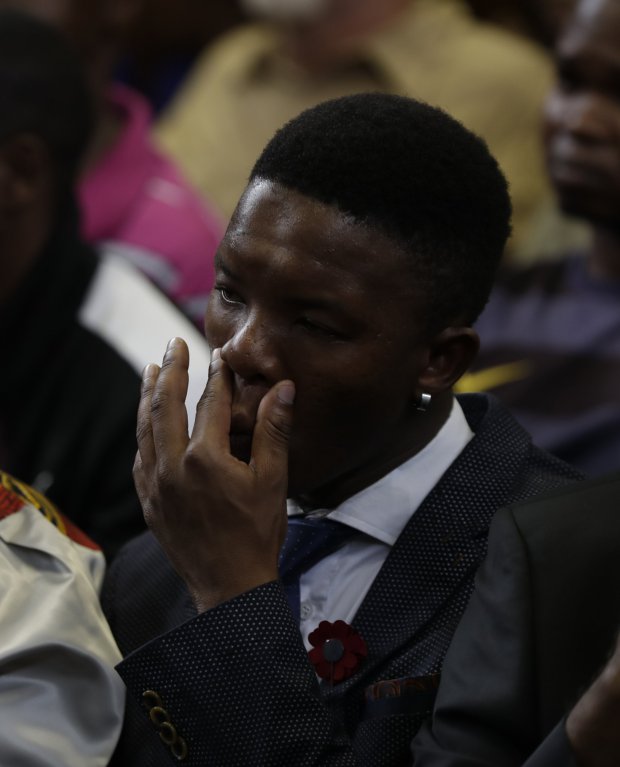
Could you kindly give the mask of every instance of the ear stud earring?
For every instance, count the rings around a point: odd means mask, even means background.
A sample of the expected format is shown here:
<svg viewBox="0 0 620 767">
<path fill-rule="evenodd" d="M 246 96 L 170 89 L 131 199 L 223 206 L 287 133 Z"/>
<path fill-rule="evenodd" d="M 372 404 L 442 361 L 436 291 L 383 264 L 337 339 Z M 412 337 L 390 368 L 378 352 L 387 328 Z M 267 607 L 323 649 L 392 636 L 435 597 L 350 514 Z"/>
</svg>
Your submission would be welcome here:
<svg viewBox="0 0 620 767">
<path fill-rule="evenodd" d="M 431 402 L 432 396 L 427 393 L 421 393 L 419 397 L 418 401 L 416 405 L 416 410 L 422 412 L 426 412 Z"/>
</svg>

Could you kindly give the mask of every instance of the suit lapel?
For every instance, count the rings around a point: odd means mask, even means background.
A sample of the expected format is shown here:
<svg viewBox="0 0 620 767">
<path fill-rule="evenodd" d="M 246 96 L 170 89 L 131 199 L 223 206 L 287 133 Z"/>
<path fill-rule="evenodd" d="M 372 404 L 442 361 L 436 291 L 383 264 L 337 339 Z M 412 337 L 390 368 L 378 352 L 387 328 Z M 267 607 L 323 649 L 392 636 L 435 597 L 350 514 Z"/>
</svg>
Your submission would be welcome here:
<svg viewBox="0 0 620 767">
<path fill-rule="evenodd" d="M 496 510 L 512 499 L 515 480 L 528 458 L 531 448 L 530 438 L 505 411 L 487 398 L 471 395 L 460 402 L 475 436 L 447 471 L 413 516 L 397 540 L 359 609 L 353 624 L 367 642 L 369 655 L 359 672 L 341 685 L 324 691 L 327 696 L 340 695 L 363 678 L 371 678 L 374 669 L 405 645 L 413 646 L 416 636 L 428 626 L 438 614 L 448 618 L 455 614 L 459 617 L 469 597 L 474 574 L 485 554 L 489 522 Z M 429 671 L 428 660 L 421 674 Z"/>
</svg>

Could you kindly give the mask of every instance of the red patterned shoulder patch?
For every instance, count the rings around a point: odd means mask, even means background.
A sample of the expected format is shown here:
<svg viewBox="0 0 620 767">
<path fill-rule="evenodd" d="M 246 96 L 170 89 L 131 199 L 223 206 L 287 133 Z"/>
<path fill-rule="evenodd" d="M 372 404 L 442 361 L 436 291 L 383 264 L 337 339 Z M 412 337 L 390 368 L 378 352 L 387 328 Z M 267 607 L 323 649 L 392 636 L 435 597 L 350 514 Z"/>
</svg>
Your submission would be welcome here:
<svg viewBox="0 0 620 767">
<path fill-rule="evenodd" d="M 48 498 L 38 491 L 5 472 L 0 471 L 0 519 L 4 518 L 19 511 L 28 504 L 33 506 L 41 512 L 43 516 L 63 534 L 78 544 L 94 550 L 100 550 L 100 547 L 60 512 Z"/>
<path fill-rule="evenodd" d="M 24 500 L 5 486 L 4 482 L 0 482 L 0 520 L 19 511 L 25 504 Z M 2 475 L 2 480 L 4 479 L 4 475 Z"/>
</svg>

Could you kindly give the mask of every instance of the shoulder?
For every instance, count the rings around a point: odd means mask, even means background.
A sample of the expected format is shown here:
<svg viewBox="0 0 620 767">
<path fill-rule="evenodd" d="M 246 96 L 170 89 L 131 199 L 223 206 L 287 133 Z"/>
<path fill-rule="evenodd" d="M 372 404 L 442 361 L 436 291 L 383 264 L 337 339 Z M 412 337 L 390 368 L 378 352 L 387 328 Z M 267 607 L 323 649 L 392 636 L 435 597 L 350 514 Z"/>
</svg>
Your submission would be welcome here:
<svg viewBox="0 0 620 767">
<path fill-rule="evenodd" d="M 534 85 L 536 93 L 552 80 L 552 65 L 549 55 L 539 46 L 495 25 L 482 22 L 475 18 L 463 0 L 415 0 L 403 21 L 414 36 L 423 31 L 432 32 L 446 54 L 462 60 L 466 72 L 477 70 L 484 74 L 485 82 L 511 74 L 519 76 L 518 81 L 525 75 L 537 74 L 540 80 L 535 83 L 525 81 L 526 88 Z"/>
<path fill-rule="evenodd" d="M 581 473 L 568 464 L 534 445 L 531 436 L 516 420 L 506 407 L 492 395 L 479 394 L 459 394 L 458 400 L 474 433 L 474 437 L 457 460 L 470 471 L 483 469 L 487 475 L 486 481 L 492 476 L 494 482 L 510 487 L 510 494 L 503 503 L 520 500 L 583 478 Z"/>
<path fill-rule="evenodd" d="M 555 535 L 562 536 L 576 534 L 581 530 L 588 537 L 591 533 L 597 538 L 603 538 L 608 534 L 616 548 L 620 534 L 620 471 L 601 478 L 583 481 L 542 494 L 526 502 L 511 506 L 504 512 L 512 515 L 517 526 L 527 535 L 537 535 L 547 530 L 553 530 Z M 579 537 L 577 541 L 584 539 Z"/>
<path fill-rule="evenodd" d="M 88 551 L 91 558 L 100 559 L 103 566 L 103 557 L 100 547 L 58 510 L 53 502 L 42 493 L 0 469 L 0 537 L 7 544 L 40 550 L 62 559 L 64 555 L 64 547 L 69 547 L 74 544 Z"/>
</svg>

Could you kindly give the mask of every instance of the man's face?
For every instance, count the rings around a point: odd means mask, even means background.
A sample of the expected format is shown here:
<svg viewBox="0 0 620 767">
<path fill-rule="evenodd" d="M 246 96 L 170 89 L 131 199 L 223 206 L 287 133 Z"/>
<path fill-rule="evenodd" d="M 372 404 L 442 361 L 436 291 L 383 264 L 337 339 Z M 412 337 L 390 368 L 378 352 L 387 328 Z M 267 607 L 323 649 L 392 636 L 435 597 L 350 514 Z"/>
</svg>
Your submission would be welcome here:
<svg viewBox="0 0 620 767">
<path fill-rule="evenodd" d="M 222 356 L 234 373 L 234 397 L 232 410 L 231 449 L 238 458 L 249 459 L 250 440 L 260 399 L 273 384 L 288 377 L 297 385 L 293 428 L 289 456 L 289 493 L 294 497 L 322 498 L 336 495 L 344 480 L 350 494 L 367 484 L 367 477 L 401 462 L 415 441 L 414 401 L 417 381 L 426 354 L 412 278 L 396 245 L 380 233 L 360 225 L 333 208 L 271 182 L 256 181 L 245 192 L 216 257 L 216 281 L 205 319 L 206 336 L 212 348 L 222 347 Z"/>
<path fill-rule="evenodd" d="M 558 82 L 547 103 L 545 118 L 545 137 L 549 172 L 563 207 L 566 211 L 598 223 L 615 227 L 620 226 L 620 3 L 616 0 L 581 0 L 576 16 L 570 21 L 558 44 L 557 56 Z"/>
</svg>

